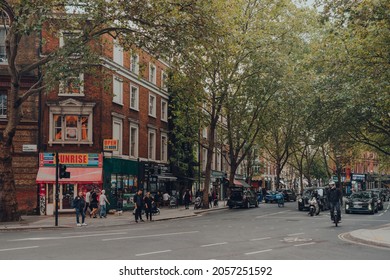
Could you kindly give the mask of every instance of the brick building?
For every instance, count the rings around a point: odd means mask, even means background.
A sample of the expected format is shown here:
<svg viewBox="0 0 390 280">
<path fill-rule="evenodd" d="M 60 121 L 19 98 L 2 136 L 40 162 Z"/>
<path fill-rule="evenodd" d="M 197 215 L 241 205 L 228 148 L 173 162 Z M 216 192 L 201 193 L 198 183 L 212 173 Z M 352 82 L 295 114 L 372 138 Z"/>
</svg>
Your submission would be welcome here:
<svg viewBox="0 0 390 280">
<path fill-rule="evenodd" d="M 64 212 L 71 211 L 72 200 L 79 190 L 85 192 L 93 188 L 106 189 L 112 206 L 141 187 L 152 191 L 163 190 L 170 187 L 171 182 L 177 179 L 169 174 L 168 159 L 168 105 L 169 97 L 166 84 L 167 76 L 166 70 L 168 65 L 160 60 L 156 60 L 143 50 L 137 49 L 125 51 L 110 36 L 103 36 L 101 40 L 100 65 L 94 69 L 94 73 L 75 73 L 75 75 L 60 82 L 58 86 L 43 97 L 40 102 L 42 123 L 40 153 L 40 167 L 36 180 L 40 190 L 41 214 L 52 214 L 54 209 L 55 193 L 55 173 L 53 152 L 60 152 L 60 163 L 65 164 L 70 172 L 70 178 L 60 180 L 59 209 Z M 66 36 L 74 36 L 74 32 L 63 31 L 54 36 L 43 31 L 42 36 L 46 42 L 42 49 L 44 55 L 62 46 L 66 41 Z M 156 175 L 149 176 L 150 170 L 156 170 Z"/>
<path fill-rule="evenodd" d="M 38 157 L 37 148 L 39 125 L 39 94 L 29 98 L 22 106 L 22 118 L 17 128 L 13 141 L 12 153 L 13 157 L 13 166 L 16 189 L 16 193 L 19 209 L 22 214 L 31 213 L 37 210 L 37 190 L 35 180 L 38 167 Z M 8 62 L 5 49 L 6 30 L 7 25 L 0 25 L 0 133 L 4 130 L 8 122 L 8 112 L 11 105 L 8 97 L 10 93 L 11 81 L 8 69 Z M 19 51 L 16 62 L 17 65 L 27 65 L 37 60 L 37 51 L 38 41 L 34 35 L 28 37 L 24 37 L 20 43 Z M 22 94 L 37 82 L 38 72 L 30 72 L 22 77 L 21 82 L 20 93 Z"/>
</svg>

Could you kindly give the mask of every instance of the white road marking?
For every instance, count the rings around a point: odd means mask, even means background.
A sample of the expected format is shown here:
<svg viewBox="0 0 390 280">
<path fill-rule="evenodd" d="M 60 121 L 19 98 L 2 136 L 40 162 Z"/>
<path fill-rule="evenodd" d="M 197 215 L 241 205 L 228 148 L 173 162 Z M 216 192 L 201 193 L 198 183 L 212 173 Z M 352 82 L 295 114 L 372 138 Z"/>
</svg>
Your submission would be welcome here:
<svg viewBox="0 0 390 280">
<path fill-rule="evenodd" d="M 258 216 L 255 217 L 255 219 L 261 218 L 269 216 L 271 216 L 287 212 L 289 212 L 292 210 L 285 210 L 287 211 L 282 211 L 274 213 L 264 215 Z"/>
<path fill-rule="evenodd" d="M 69 239 L 76 238 L 95 237 L 99 236 L 114 235 L 118 235 L 129 234 L 126 232 L 119 232 L 117 233 L 105 233 L 97 234 L 79 235 L 71 236 L 67 236 L 43 237 L 36 237 L 20 239 L 8 240 L 11 241 L 32 241 L 51 240 Z"/>
<path fill-rule="evenodd" d="M 252 239 L 249 241 L 257 241 L 262 240 L 271 239 L 271 237 L 264 237 L 262 238 L 258 238 Z"/>
<path fill-rule="evenodd" d="M 143 256 L 147 255 L 156 254 L 170 252 L 173 250 L 165 250 L 163 251 L 159 251 L 144 253 L 134 255 L 137 256 Z"/>
<path fill-rule="evenodd" d="M 316 244 L 315 242 L 312 242 L 308 243 L 299 244 L 293 245 L 296 247 L 309 245 Z"/>
<path fill-rule="evenodd" d="M 245 255 L 251 255 L 261 253 L 272 251 L 272 249 L 266 249 L 268 250 L 264 250 L 252 252 L 245 253 Z"/>
<path fill-rule="evenodd" d="M 293 236 L 306 234 L 302 232 L 301 233 L 287 234 L 287 236 Z"/>
<path fill-rule="evenodd" d="M 116 233 L 120 232 L 122 233 L 125 231 L 122 229 L 120 230 L 116 230 L 100 231 L 100 233 L 108 233 L 106 234 L 112 233 Z M 137 228 L 126 229 L 127 232 L 131 231 L 140 230 L 144 230 L 148 228 L 135 227 Z M 94 234 L 97 232 L 95 231 L 85 231 L 81 232 L 79 232 L 77 233 L 81 235 L 84 234 Z M 74 232 L 63 232 L 65 233 L 61 233 L 61 235 L 72 235 L 76 233 Z"/>
<path fill-rule="evenodd" d="M 135 239 L 140 238 L 157 237 L 166 236 L 179 235 L 184 234 L 199 233 L 199 231 L 191 231 L 189 232 L 180 232 L 174 233 L 158 234 L 152 235 L 136 236 L 132 236 L 116 238 L 104 239 L 101 240 L 103 241 L 111 241 L 127 239 Z"/>
<path fill-rule="evenodd" d="M 199 247 L 208 247 L 222 245 L 227 244 L 227 242 L 220 242 L 222 243 L 218 243 L 208 244 L 202 245 Z"/>
<path fill-rule="evenodd" d="M 0 249 L 0 252 L 7 251 L 19 250 L 30 249 L 37 248 L 40 246 L 31 246 L 29 247 L 24 247 L 12 248 L 4 249 Z"/>
</svg>

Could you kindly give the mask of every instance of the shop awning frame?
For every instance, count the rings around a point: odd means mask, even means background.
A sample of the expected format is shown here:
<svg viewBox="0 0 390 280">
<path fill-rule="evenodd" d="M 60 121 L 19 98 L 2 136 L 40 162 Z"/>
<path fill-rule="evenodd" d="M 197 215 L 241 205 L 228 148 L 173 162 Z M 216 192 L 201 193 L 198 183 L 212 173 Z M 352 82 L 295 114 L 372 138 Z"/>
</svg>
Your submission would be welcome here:
<svg viewBox="0 0 390 280">
<path fill-rule="evenodd" d="M 59 179 L 59 183 L 64 184 L 75 184 L 79 183 L 84 184 L 102 184 L 103 182 L 102 178 L 103 170 L 102 168 L 91 168 L 73 167 L 69 167 L 65 170 L 70 173 L 70 178 L 65 178 Z M 55 168 L 51 167 L 40 167 L 37 174 L 36 183 L 55 183 L 56 179 L 56 172 Z"/>
</svg>

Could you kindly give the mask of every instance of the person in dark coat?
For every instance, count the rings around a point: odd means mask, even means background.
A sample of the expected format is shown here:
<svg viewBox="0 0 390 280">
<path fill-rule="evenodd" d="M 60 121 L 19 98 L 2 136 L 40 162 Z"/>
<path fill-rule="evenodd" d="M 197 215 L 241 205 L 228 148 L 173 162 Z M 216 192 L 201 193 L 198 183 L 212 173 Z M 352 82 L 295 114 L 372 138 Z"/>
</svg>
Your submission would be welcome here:
<svg viewBox="0 0 390 280">
<path fill-rule="evenodd" d="M 138 219 L 140 219 L 141 222 L 145 222 L 144 221 L 142 218 L 142 212 L 144 201 L 143 203 L 142 191 L 140 188 L 137 193 L 134 197 L 135 211 L 135 222 L 138 223 Z"/>
<path fill-rule="evenodd" d="M 152 210 L 153 198 L 151 196 L 150 192 L 147 192 L 147 193 L 144 199 L 145 207 L 146 219 L 152 221 Z"/>
<path fill-rule="evenodd" d="M 90 208 L 93 210 L 90 213 L 90 218 L 97 218 L 98 204 L 98 198 L 97 191 L 94 189 L 93 189 L 90 196 Z"/>
<path fill-rule="evenodd" d="M 82 192 L 81 190 L 78 194 L 79 195 L 75 197 L 73 201 L 73 208 L 75 208 L 76 214 L 76 218 L 77 226 L 84 226 L 88 225 L 85 222 L 85 212 L 86 202 Z M 79 218 L 80 214 L 82 218 L 82 225 L 80 222 Z"/>
<path fill-rule="evenodd" d="M 185 209 L 189 209 L 190 199 L 190 191 L 187 189 L 184 195 L 184 201 Z"/>
<path fill-rule="evenodd" d="M 337 212 L 337 217 L 340 223 L 341 219 L 341 208 L 340 210 L 342 203 L 342 194 L 339 188 L 336 188 L 336 186 L 334 182 L 333 182 L 331 183 L 330 184 L 330 188 L 331 187 L 328 194 L 329 206 L 330 210 L 331 220 L 335 219 L 334 218 L 333 215 L 335 207 Z"/>
</svg>

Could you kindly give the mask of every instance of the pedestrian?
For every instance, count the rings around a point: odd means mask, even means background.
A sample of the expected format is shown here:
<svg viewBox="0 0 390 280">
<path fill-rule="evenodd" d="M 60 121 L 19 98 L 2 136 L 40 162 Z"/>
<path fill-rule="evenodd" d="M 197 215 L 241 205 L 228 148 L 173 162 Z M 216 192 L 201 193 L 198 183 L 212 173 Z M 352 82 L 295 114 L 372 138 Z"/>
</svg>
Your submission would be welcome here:
<svg viewBox="0 0 390 280">
<path fill-rule="evenodd" d="M 87 210 L 90 214 L 92 210 L 90 209 L 91 195 L 91 191 L 88 191 L 86 194 L 85 200 L 86 202 L 85 210 L 85 214 L 87 214 Z"/>
<path fill-rule="evenodd" d="M 159 191 L 154 195 L 154 201 L 156 205 L 157 209 L 158 208 L 160 207 L 160 203 L 161 195 Z"/>
<path fill-rule="evenodd" d="M 107 198 L 105 194 L 105 190 L 102 190 L 99 199 L 100 211 L 100 215 L 99 213 L 100 218 L 104 217 L 105 219 L 107 214 L 106 211 L 106 204 L 108 203 L 110 206 L 110 203 Z"/>
<path fill-rule="evenodd" d="M 184 201 L 185 209 L 189 209 L 190 199 L 190 194 L 189 189 L 187 189 L 184 195 Z"/>
<path fill-rule="evenodd" d="M 146 216 L 146 220 L 148 220 L 152 221 L 152 213 L 153 207 L 152 209 L 153 203 L 153 199 L 150 194 L 148 191 L 144 199 L 145 210 Z"/>
<path fill-rule="evenodd" d="M 97 192 L 94 188 L 91 193 L 90 200 L 91 200 L 90 204 L 90 208 L 93 210 L 90 213 L 90 218 L 97 218 L 98 204 L 98 197 Z"/>
<path fill-rule="evenodd" d="M 213 206 L 213 202 L 212 199 L 213 201 L 211 193 L 209 192 L 208 198 L 209 206 L 211 209 Z"/>
<path fill-rule="evenodd" d="M 77 226 L 84 226 L 88 225 L 85 223 L 85 210 L 86 202 L 83 195 L 82 191 L 80 191 L 73 201 L 73 208 L 75 208 L 76 214 L 76 220 Z M 82 225 L 80 222 L 79 218 L 80 214 L 82 218 Z"/>
<path fill-rule="evenodd" d="M 163 194 L 163 204 L 164 206 L 168 206 L 169 204 L 170 195 L 166 192 Z"/>
<path fill-rule="evenodd" d="M 138 223 L 138 219 L 140 219 L 141 222 L 145 222 L 144 221 L 142 218 L 143 201 L 142 196 L 142 191 L 140 188 L 134 197 L 135 209 L 135 222 Z"/>
<path fill-rule="evenodd" d="M 263 187 L 262 190 L 262 199 L 264 199 L 264 201 L 267 194 L 267 191 L 265 187 Z"/>
</svg>

